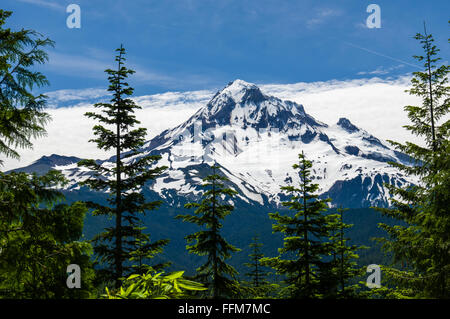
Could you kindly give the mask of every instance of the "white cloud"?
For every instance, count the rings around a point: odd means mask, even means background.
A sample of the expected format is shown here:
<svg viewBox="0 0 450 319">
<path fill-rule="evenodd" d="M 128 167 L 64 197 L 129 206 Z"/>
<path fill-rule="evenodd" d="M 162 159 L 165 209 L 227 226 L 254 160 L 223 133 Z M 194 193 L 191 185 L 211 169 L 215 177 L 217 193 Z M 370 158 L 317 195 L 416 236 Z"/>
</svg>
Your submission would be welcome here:
<svg viewBox="0 0 450 319">
<path fill-rule="evenodd" d="M 17 1 L 35 5 L 46 7 L 51 9 L 60 10 L 65 10 L 65 7 L 63 6 L 59 3 L 53 1 L 41 0 L 17 0 Z"/>
<path fill-rule="evenodd" d="M 334 81 L 290 84 L 286 85 L 262 85 L 262 90 L 277 97 L 294 101 L 304 105 L 305 111 L 319 120 L 328 124 L 335 124 L 340 117 L 346 117 L 357 126 L 366 130 L 377 137 L 385 140 L 389 139 L 403 142 L 407 140 L 421 143 L 420 139 L 406 131 L 402 126 L 410 123 L 403 109 L 404 105 L 420 105 L 420 99 L 405 92 L 410 86 L 410 76 L 404 76 L 393 80 L 384 80 L 377 78 L 342 81 Z"/>
<path fill-rule="evenodd" d="M 362 71 L 357 73 L 357 75 L 382 75 L 389 74 L 390 72 L 401 68 L 405 66 L 402 64 L 399 65 L 386 68 L 382 67 L 381 66 L 372 71 Z"/>
<path fill-rule="evenodd" d="M 421 100 L 404 92 L 409 86 L 409 77 L 405 76 L 392 80 L 384 80 L 377 78 L 340 81 L 334 80 L 323 82 L 284 84 L 269 84 L 259 85 L 264 92 L 285 99 L 291 100 L 303 104 L 306 111 L 320 121 L 330 124 L 336 123 L 340 117 L 346 117 L 356 125 L 366 130 L 381 139 L 392 139 L 402 142 L 406 140 L 420 143 L 419 139 L 410 135 L 402 126 L 409 122 L 403 107 L 409 104 L 419 104 Z M 91 101 L 87 102 L 83 100 L 103 94 L 95 89 L 86 90 L 62 90 L 48 93 L 55 100 L 67 101 L 72 98 L 77 105 L 72 107 L 50 108 L 48 111 L 54 119 L 47 126 L 48 136 L 34 141 L 35 146 L 34 150 L 19 150 L 22 157 L 21 162 L 10 159 L 4 159 L 5 165 L 2 170 L 25 166 L 45 155 L 56 154 L 89 158 L 105 158 L 109 155 L 96 148 L 95 144 L 87 142 L 92 138 L 92 131 L 93 121 L 83 116 L 85 112 L 92 111 Z M 199 108 L 205 105 L 216 91 L 206 91 L 175 92 L 135 97 L 135 101 L 144 108 L 136 112 L 137 117 L 148 130 L 148 138 L 152 137 L 166 129 L 176 126 L 190 117 Z"/>
<path fill-rule="evenodd" d="M 389 71 L 380 67 L 372 71 L 361 71 L 356 74 L 358 75 L 384 75 L 389 73 Z"/>
<path fill-rule="evenodd" d="M 316 12 L 314 16 L 306 21 L 306 24 L 308 28 L 313 28 L 325 22 L 329 19 L 333 17 L 339 16 L 343 13 L 339 10 L 329 8 L 325 8 L 323 9 L 316 10 Z"/>
<path fill-rule="evenodd" d="M 83 100 L 98 99 L 106 96 L 110 93 L 106 89 L 94 88 L 87 89 L 66 89 L 48 92 L 44 93 L 48 98 L 48 102 L 49 106 L 55 107 L 60 106 L 59 103 L 63 102 L 85 101 Z"/>
</svg>

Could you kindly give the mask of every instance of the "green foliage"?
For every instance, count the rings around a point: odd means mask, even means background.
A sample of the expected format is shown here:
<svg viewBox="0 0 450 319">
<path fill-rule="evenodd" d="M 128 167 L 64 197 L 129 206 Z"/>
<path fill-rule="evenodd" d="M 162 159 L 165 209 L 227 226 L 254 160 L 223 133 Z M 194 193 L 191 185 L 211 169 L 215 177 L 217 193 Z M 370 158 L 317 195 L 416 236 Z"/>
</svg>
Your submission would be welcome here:
<svg viewBox="0 0 450 319">
<path fill-rule="evenodd" d="M 183 278 L 184 271 L 179 271 L 166 275 L 162 272 L 157 272 L 151 269 L 145 274 L 132 274 L 124 281 L 124 285 L 120 287 L 117 291 L 110 291 L 106 287 L 106 295 L 102 296 L 111 299 L 172 299 L 189 298 L 191 292 L 203 291 L 207 289 L 202 284 Z"/>
<path fill-rule="evenodd" d="M 41 94 L 35 95 L 31 92 L 36 87 L 40 87 L 48 84 L 46 77 L 39 72 L 33 70 L 35 65 L 45 63 L 48 59 L 47 53 L 41 48 L 54 45 L 53 41 L 32 30 L 13 31 L 9 28 L 4 28 L 7 19 L 13 12 L 0 10 L 0 154 L 4 154 L 8 157 L 19 158 L 16 148 L 32 148 L 30 138 L 45 135 L 44 125 L 50 120 L 50 116 L 43 111 L 46 101 L 46 96 Z"/>
<path fill-rule="evenodd" d="M 331 219 L 328 226 L 330 227 L 330 234 L 329 239 L 332 245 L 332 255 L 330 271 L 327 277 L 329 284 L 332 288 L 324 294 L 325 297 L 338 298 L 349 298 L 356 297 L 360 285 L 350 282 L 357 277 L 361 270 L 357 268 L 357 263 L 356 261 L 359 257 L 356 251 L 367 247 L 348 244 L 350 240 L 346 235 L 346 229 L 349 229 L 354 226 L 344 222 L 344 212 L 349 209 L 338 208 L 336 214 L 327 216 Z"/>
<path fill-rule="evenodd" d="M 291 199 L 281 204 L 288 207 L 292 214 L 282 215 L 278 212 L 269 214 L 270 218 L 276 222 L 273 226 L 273 231 L 284 234 L 284 246 L 277 251 L 281 254 L 277 257 L 261 259 L 262 263 L 275 269 L 278 273 L 286 276 L 286 290 L 290 298 L 316 298 L 328 294 L 335 285 L 335 276 L 332 271 L 333 264 L 328 260 L 333 250 L 333 243 L 326 241 L 330 235 L 331 226 L 334 219 L 334 215 L 326 215 L 328 199 L 322 200 L 317 196 L 318 184 L 313 184 L 310 175 L 312 164 L 301 152 L 299 156 L 299 163 L 292 166 L 299 170 L 300 184 L 298 188 L 293 186 L 285 186 L 281 189 L 292 195 Z"/>
<path fill-rule="evenodd" d="M 267 283 L 266 276 L 267 278 L 267 273 L 264 269 L 260 262 L 261 258 L 264 256 L 261 252 L 261 248 L 263 244 L 259 242 L 259 236 L 254 236 L 252 239 L 252 243 L 249 245 L 252 251 L 249 255 L 250 259 L 250 263 L 245 263 L 246 266 L 250 268 L 250 272 L 246 274 L 250 279 L 253 284 L 253 287 L 257 288 Z"/>
<path fill-rule="evenodd" d="M 216 174 L 217 165 L 212 165 L 213 174 L 209 175 L 203 179 L 204 183 L 202 186 L 207 189 L 203 194 L 203 200 L 199 203 L 189 203 L 184 206 L 187 208 L 196 208 L 193 215 L 179 215 L 175 217 L 186 222 L 193 223 L 206 228 L 206 230 L 202 230 L 186 236 L 188 244 L 187 249 L 189 252 L 200 256 L 207 256 L 207 262 L 198 268 L 196 278 L 206 285 L 210 290 L 213 299 L 234 296 L 240 292 L 235 277 L 237 273 L 234 267 L 226 263 L 226 259 L 231 258 L 231 253 L 241 251 L 239 249 L 230 244 L 221 236 L 220 231 L 222 225 L 220 221 L 230 214 L 235 207 L 231 204 L 227 204 L 223 198 L 232 197 L 238 192 L 224 186 L 220 181 L 228 181 L 226 177 Z"/>
<path fill-rule="evenodd" d="M 435 39 L 425 31 L 424 35 L 419 33 L 414 37 L 421 42 L 425 55 L 413 57 L 424 63 L 424 72 L 413 72 L 412 88 L 406 92 L 422 98 L 422 106 L 404 106 L 412 125 L 404 125 L 407 130 L 424 139 L 425 145 L 420 146 L 410 142 L 403 144 L 390 141 L 396 148 L 410 156 L 415 164 L 410 166 L 395 162 L 391 164 L 410 176 L 414 176 L 419 180 L 418 184 L 405 187 L 397 187 L 397 185 L 386 185 L 394 197 L 391 209 L 378 209 L 385 215 L 404 222 L 404 226 L 398 225 L 392 226 L 380 223 L 380 227 L 386 231 L 389 237 L 378 239 L 387 253 L 393 254 L 393 264 L 382 274 L 389 279 L 389 284 L 386 288 L 392 288 L 396 296 L 420 298 L 449 298 L 450 286 L 450 239 L 450 215 L 448 214 L 450 205 L 450 150 L 449 136 L 450 121 L 448 115 L 450 105 L 448 79 L 449 66 L 444 64 L 438 65 L 440 58 L 435 57 L 439 51 L 433 43 Z"/>
<path fill-rule="evenodd" d="M 135 249 L 129 253 L 131 256 L 130 261 L 134 263 L 130 266 L 135 270 L 133 272 L 141 275 L 147 272 L 151 269 L 158 271 L 166 267 L 170 266 L 171 262 L 157 264 L 150 267 L 146 262 L 150 259 L 154 258 L 156 254 L 163 253 L 163 247 L 169 243 L 169 240 L 159 240 L 152 242 L 150 240 L 150 236 L 143 232 L 147 227 L 136 227 L 137 230 L 135 242 L 134 241 Z"/>
<path fill-rule="evenodd" d="M 273 281 L 267 281 L 261 284 L 257 287 L 254 286 L 252 282 L 243 280 L 239 282 L 240 287 L 239 288 L 239 297 L 243 299 L 272 299 L 283 298 L 282 293 L 283 288 L 281 284 L 277 282 Z"/>
<path fill-rule="evenodd" d="M 392 278 L 398 277 L 396 278 L 403 277 L 405 281 L 413 279 L 414 275 L 413 273 L 409 271 L 399 270 L 390 266 L 386 266 L 380 265 L 381 273 L 381 287 L 377 288 L 373 288 L 364 290 L 359 293 L 359 297 L 369 299 L 413 299 L 415 298 L 412 290 L 406 286 L 400 287 L 395 287 L 396 279 L 394 282 Z M 366 285 L 366 282 L 360 282 L 361 285 Z"/>
<path fill-rule="evenodd" d="M 52 171 L 43 176 L 31 175 L 24 173 L 0 174 L 0 287 L 1 297 L 12 298 L 86 298 L 91 296 L 94 273 L 90 260 L 92 249 L 89 243 L 77 240 L 82 236 L 83 222 L 87 209 L 83 203 L 76 202 L 71 205 L 62 203 L 63 195 L 54 189 L 66 181 L 59 172 Z M 78 264 L 82 270 L 82 289 L 68 289 L 66 285 L 67 274 L 66 269 L 69 264 Z"/>
<path fill-rule="evenodd" d="M 102 165 L 93 160 L 81 160 L 78 165 L 87 168 L 93 172 L 92 176 L 82 183 L 97 191 L 108 191 L 111 196 L 108 200 L 109 206 L 102 205 L 94 202 L 87 202 L 88 207 L 92 209 L 94 215 L 115 216 L 115 226 L 106 228 L 104 232 L 94 237 L 95 247 L 95 253 L 100 257 L 100 263 L 107 266 L 99 273 L 107 280 L 114 280 L 117 289 L 121 284 L 121 278 L 133 268 L 125 262 L 131 260 L 135 262 L 135 258 L 149 257 L 159 252 L 167 242 L 166 240 L 148 244 L 148 238 L 143 233 L 143 228 L 138 226 L 140 219 L 138 215 L 157 208 L 161 203 L 160 201 L 146 202 L 145 198 L 141 191 L 147 181 L 153 179 L 164 171 L 167 167 L 153 167 L 161 157 L 154 155 L 143 155 L 140 149 L 145 143 L 146 128 L 132 129 L 136 124 L 140 124 L 134 114 L 135 110 L 140 108 L 130 97 L 134 91 L 126 81 L 127 77 L 135 72 L 124 66 L 125 56 L 125 49 L 121 46 L 115 59 L 118 65 L 117 70 L 107 69 L 108 79 L 110 83 L 108 91 L 113 93 L 110 103 L 96 103 L 95 107 L 101 109 L 102 113 L 89 112 L 84 115 L 101 123 L 92 127 L 96 138 L 90 141 L 96 143 L 97 147 L 106 151 L 114 148 L 116 152 L 114 168 Z"/>
<path fill-rule="evenodd" d="M 259 242 L 259 236 L 255 235 L 252 239 L 252 241 L 249 246 L 252 252 L 249 254 L 250 262 L 243 264 L 249 268 L 249 272 L 245 275 L 251 280 L 247 282 L 241 282 L 241 289 L 243 293 L 245 298 L 270 298 L 276 296 L 276 293 L 279 289 L 279 285 L 274 283 L 270 283 L 267 278 L 270 274 L 266 271 L 264 266 L 261 264 L 261 260 L 264 256 L 261 250 L 263 244 Z"/>
</svg>

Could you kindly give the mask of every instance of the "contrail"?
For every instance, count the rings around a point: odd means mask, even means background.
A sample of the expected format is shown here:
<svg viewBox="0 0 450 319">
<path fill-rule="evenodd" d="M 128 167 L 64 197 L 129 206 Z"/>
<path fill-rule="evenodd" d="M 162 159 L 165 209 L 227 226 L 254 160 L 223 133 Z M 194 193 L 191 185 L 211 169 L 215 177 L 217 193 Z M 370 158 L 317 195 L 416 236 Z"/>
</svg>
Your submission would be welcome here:
<svg viewBox="0 0 450 319">
<path fill-rule="evenodd" d="M 398 59 L 395 58 L 369 49 L 361 47 L 357 45 L 347 42 L 344 41 L 344 44 L 360 49 L 373 54 L 390 59 L 391 60 L 402 63 L 407 65 L 412 66 L 416 68 L 421 69 L 421 67 L 417 66 L 417 65 L 406 62 L 402 60 Z"/>
</svg>

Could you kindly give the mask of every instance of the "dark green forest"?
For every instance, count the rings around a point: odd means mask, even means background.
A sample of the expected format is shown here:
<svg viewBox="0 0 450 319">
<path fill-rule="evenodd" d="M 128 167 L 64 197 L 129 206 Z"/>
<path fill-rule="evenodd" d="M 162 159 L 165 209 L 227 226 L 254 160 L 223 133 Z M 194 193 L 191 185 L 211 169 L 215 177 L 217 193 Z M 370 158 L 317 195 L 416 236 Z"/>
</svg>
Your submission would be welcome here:
<svg viewBox="0 0 450 319">
<path fill-rule="evenodd" d="M 153 194 L 141 191 L 144 185 L 163 173 L 168 167 L 159 165 L 160 155 L 139 156 L 148 134 L 134 114 L 141 107 L 132 100 L 133 88 L 129 83 L 135 71 L 127 68 L 126 49 L 121 45 L 110 55 L 116 67 L 105 71 L 105 85 L 111 95 L 110 101 L 94 104 L 95 110 L 84 115 L 95 121 L 93 142 L 99 149 L 115 152 L 115 165 L 108 168 L 91 159 L 82 159 L 76 164 L 93 172 L 78 191 L 63 190 L 67 182 L 61 172 L 41 170 L 0 172 L 0 298 L 11 299 L 174 299 L 193 298 L 197 299 L 252 298 L 295 299 L 313 298 L 324 299 L 441 299 L 450 297 L 450 142 L 448 65 L 441 61 L 433 36 L 425 30 L 415 35 L 417 51 L 410 54 L 424 68 L 413 73 L 408 93 L 421 98 L 421 105 L 408 105 L 403 108 L 412 124 L 403 127 L 424 141 L 423 147 L 410 142 L 399 143 L 393 138 L 389 142 L 396 150 L 409 156 L 411 164 L 389 163 L 402 172 L 419 180 L 418 185 L 386 186 L 393 196 L 390 207 L 355 208 L 329 207 L 330 198 L 321 198 L 311 173 L 313 169 L 312 159 L 300 149 L 297 162 L 291 163 L 301 179 L 298 186 L 279 185 L 286 196 L 281 208 L 264 211 L 235 200 L 237 192 L 227 186 L 227 179 L 215 163 L 202 171 L 204 192 L 198 201 L 185 200 L 180 207 L 173 207 Z M 47 77 L 35 69 L 48 61 L 47 49 L 55 43 L 35 30 L 13 30 L 8 27 L 8 18 L 14 13 L 0 10 L 0 157 L 20 158 L 20 149 L 33 147 L 31 140 L 46 135 L 45 126 L 51 120 L 46 111 L 47 96 L 34 92 L 48 85 Z M 367 287 L 367 266 L 375 263 L 381 267 L 381 284 L 375 287 Z M 81 269 L 80 282 L 67 269 L 74 264 Z"/>
</svg>

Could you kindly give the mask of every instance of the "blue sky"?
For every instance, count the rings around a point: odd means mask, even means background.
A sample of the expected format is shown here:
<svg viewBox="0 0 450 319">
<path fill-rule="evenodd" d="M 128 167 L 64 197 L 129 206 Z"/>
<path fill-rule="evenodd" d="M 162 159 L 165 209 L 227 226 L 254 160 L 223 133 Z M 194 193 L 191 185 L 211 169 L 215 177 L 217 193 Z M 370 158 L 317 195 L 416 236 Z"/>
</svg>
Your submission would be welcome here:
<svg viewBox="0 0 450 319">
<path fill-rule="evenodd" d="M 52 84 L 44 90 L 103 88 L 107 85 L 104 69 L 113 65 L 114 48 L 123 43 L 128 53 L 128 62 L 137 72 L 129 82 L 135 87 L 137 95 L 167 92 L 217 88 L 236 78 L 256 83 L 288 83 L 354 79 L 370 77 L 396 77 L 417 70 L 412 55 L 421 53 L 418 43 L 413 37 L 415 33 L 422 30 L 424 19 L 430 32 L 435 36 L 444 61 L 448 61 L 449 53 L 449 21 L 450 2 L 445 0 L 425 1 L 374 1 L 349 0 L 337 1 L 213 0 L 187 0 L 147 1 L 141 0 L 2 0 L 1 8 L 15 12 L 6 25 L 14 29 L 23 27 L 36 30 L 56 41 L 55 48 L 49 50 L 50 62 L 41 68 Z M 81 29 L 69 29 L 66 25 L 66 8 L 71 2 L 81 6 Z M 373 2 L 381 7 L 381 29 L 368 29 L 365 23 L 368 16 L 366 9 Z"/>
</svg>

